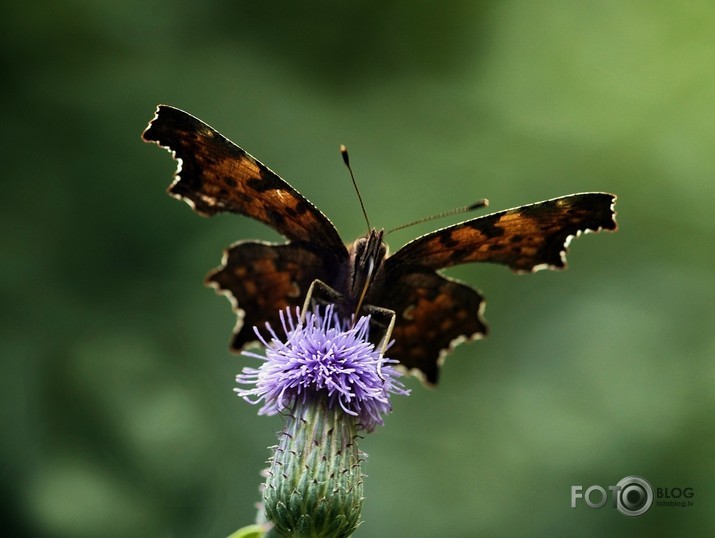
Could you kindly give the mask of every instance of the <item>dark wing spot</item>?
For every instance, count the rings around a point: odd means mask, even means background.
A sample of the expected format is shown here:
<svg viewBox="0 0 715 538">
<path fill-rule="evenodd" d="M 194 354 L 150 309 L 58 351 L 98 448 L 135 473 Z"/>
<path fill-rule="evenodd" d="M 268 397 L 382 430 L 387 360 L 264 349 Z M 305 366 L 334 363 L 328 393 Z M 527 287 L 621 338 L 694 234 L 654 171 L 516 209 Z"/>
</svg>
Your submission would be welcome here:
<svg viewBox="0 0 715 538">
<path fill-rule="evenodd" d="M 459 245 L 459 241 L 454 239 L 451 233 L 446 233 L 448 234 L 441 235 L 439 239 L 441 243 L 444 247 L 449 249 L 457 247 Z"/>
<path fill-rule="evenodd" d="M 464 248 L 460 248 L 452 251 L 449 256 L 451 261 L 452 260 L 454 264 L 458 264 L 460 260 L 465 259 L 470 253 L 472 249 Z"/>
<path fill-rule="evenodd" d="M 480 219 L 476 219 L 473 221 L 464 223 L 465 227 L 468 227 L 476 230 L 488 238 L 492 238 L 499 237 L 503 236 L 505 233 L 504 229 L 493 224 Z"/>
</svg>

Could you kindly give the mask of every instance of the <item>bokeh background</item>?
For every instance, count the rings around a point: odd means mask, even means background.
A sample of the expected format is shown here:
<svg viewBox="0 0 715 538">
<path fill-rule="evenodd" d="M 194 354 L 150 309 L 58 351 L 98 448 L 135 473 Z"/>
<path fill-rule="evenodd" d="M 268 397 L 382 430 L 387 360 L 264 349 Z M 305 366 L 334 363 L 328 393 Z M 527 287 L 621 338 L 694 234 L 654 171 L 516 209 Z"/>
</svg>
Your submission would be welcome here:
<svg viewBox="0 0 715 538">
<path fill-rule="evenodd" d="M 262 417 L 232 392 L 235 374 L 250 361 L 226 352 L 234 318 L 227 301 L 201 285 L 205 273 L 219 263 L 223 248 L 239 238 L 281 239 L 272 231 L 243 217 L 225 215 L 205 220 L 164 193 L 176 166 L 168 154 L 138 138 L 160 102 L 178 106 L 205 120 L 277 171 L 325 211 L 348 241 L 365 231 L 359 207 L 337 150 L 347 143 L 371 220 L 387 228 L 488 196 L 494 211 L 578 191 L 603 190 L 618 194 L 619 233 L 584 236 L 571 244 L 569 271 L 517 276 L 498 266 L 463 266 L 448 273 L 485 291 L 490 339 L 461 347 L 448 359 L 438 389 L 427 390 L 411 379 L 412 397 L 396 399 L 386 426 L 361 442 L 368 455 L 364 522 L 355 536 L 553 536 L 712 535 L 715 531 L 715 440 L 714 235 L 715 171 L 715 4 L 706 2 L 588 1 L 329 1 L 279 2 L 42 0 L 38 2 L 4 2 L 0 10 L 2 125 L 1 354 L 0 390 L 3 528 L 17 537 L 223 537 L 254 519 L 261 471 L 281 420 Z M 658 487 L 693 487 L 694 507 L 652 509 L 642 518 L 628 518 L 611 508 L 570 507 L 571 485 L 611 485 L 635 473 Z M 432 222 L 390 235 L 393 249 L 435 226 Z"/>
</svg>

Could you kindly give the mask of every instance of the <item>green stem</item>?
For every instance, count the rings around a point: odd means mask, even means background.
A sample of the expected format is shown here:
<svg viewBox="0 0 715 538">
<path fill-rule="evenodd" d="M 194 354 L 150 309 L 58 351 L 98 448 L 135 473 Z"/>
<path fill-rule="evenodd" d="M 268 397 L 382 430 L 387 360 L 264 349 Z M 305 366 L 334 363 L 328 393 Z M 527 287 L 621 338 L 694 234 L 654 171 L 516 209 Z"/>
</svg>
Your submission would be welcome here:
<svg viewBox="0 0 715 538">
<path fill-rule="evenodd" d="M 347 415 L 340 407 L 329 409 L 325 398 L 315 397 L 304 403 L 296 404 L 292 414 L 288 417 L 271 462 L 263 493 L 265 516 L 275 525 L 274 529 L 280 536 L 299 537 L 349 537 L 358 525 L 363 499 L 363 477 L 360 466 L 364 455 L 357 449 L 357 429 L 354 417 Z"/>
</svg>

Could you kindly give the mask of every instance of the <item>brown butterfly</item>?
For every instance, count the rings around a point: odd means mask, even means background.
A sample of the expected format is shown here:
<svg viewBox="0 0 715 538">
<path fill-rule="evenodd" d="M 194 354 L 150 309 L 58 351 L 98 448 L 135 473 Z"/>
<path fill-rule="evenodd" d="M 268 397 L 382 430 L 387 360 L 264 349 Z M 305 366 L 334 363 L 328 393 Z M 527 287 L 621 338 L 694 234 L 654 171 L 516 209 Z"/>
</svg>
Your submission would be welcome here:
<svg viewBox="0 0 715 538">
<path fill-rule="evenodd" d="M 228 247 L 221 265 L 207 276 L 207 283 L 228 296 L 238 317 L 231 348 L 239 350 L 256 339 L 252 327 L 279 326 L 279 310 L 302 305 L 317 280 L 348 315 L 358 310 L 392 314 L 394 343 L 388 355 L 429 384 L 435 384 L 443 358 L 459 341 L 484 337 L 488 330 L 482 315 L 485 300 L 477 291 L 457 281 L 439 274 L 437 270 L 468 262 L 498 262 L 520 273 L 546 269 L 564 269 L 566 249 L 571 238 L 583 232 L 615 230 L 614 195 L 605 193 L 574 194 L 478 217 L 422 235 L 388 257 L 382 230 L 373 229 L 346 247 L 333 224 L 310 202 L 275 173 L 202 121 L 176 108 L 160 105 L 142 138 L 169 150 L 180 165 L 168 193 L 188 203 L 197 213 L 208 217 L 220 212 L 240 213 L 265 223 L 288 239 L 284 245 L 242 240 Z M 374 317 L 379 332 L 385 333 L 386 318 Z"/>
</svg>

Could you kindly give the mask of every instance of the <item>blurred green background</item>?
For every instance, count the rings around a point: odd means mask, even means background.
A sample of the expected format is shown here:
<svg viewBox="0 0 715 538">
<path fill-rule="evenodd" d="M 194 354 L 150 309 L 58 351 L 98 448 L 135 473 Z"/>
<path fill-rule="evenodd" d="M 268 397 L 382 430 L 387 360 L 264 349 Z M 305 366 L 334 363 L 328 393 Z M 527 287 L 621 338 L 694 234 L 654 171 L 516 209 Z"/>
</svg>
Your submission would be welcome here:
<svg viewBox="0 0 715 538">
<path fill-rule="evenodd" d="M 517 276 L 497 266 L 463 266 L 448 273 L 484 290 L 492 333 L 486 341 L 461 346 L 447 361 L 438 390 L 427 390 L 411 379 L 412 397 L 396 399 L 386 426 L 361 442 L 368 455 L 364 522 L 355 536 L 553 536 L 712 535 L 715 531 L 715 440 L 714 235 L 715 169 L 715 4 L 708 2 L 591 1 L 237 2 L 232 1 L 3 2 L 0 18 L 3 159 L 1 378 L 3 523 L 13 537 L 223 537 L 254 519 L 261 471 L 281 420 L 262 417 L 232 392 L 235 374 L 250 361 L 226 352 L 234 318 L 227 301 L 201 285 L 205 273 L 219 263 L 223 248 L 239 238 L 281 239 L 269 229 L 237 215 L 203 219 L 164 193 L 176 166 L 168 154 L 138 138 L 160 102 L 177 106 L 205 120 L 278 172 L 325 211 L 348 241 L 364 232 L 364 222 L 337 149 L 346 143 L 372 222 L 387 228 L 488 196 L 493 211 L 578 191 L 603 190 L 618 194 L 619 233 L 584 236 L 571 244 L 569 271 Z M 571 485 L 612 485 L 631 473 L 647 478 L 656 487 L 694 487 L 693 508 L 653 508 L 642 518 L 628 518 L 611 508 L 570 507 Z M 390 235 L 392 249 L 435 227 L 432 222 Z"/>
</svg>

